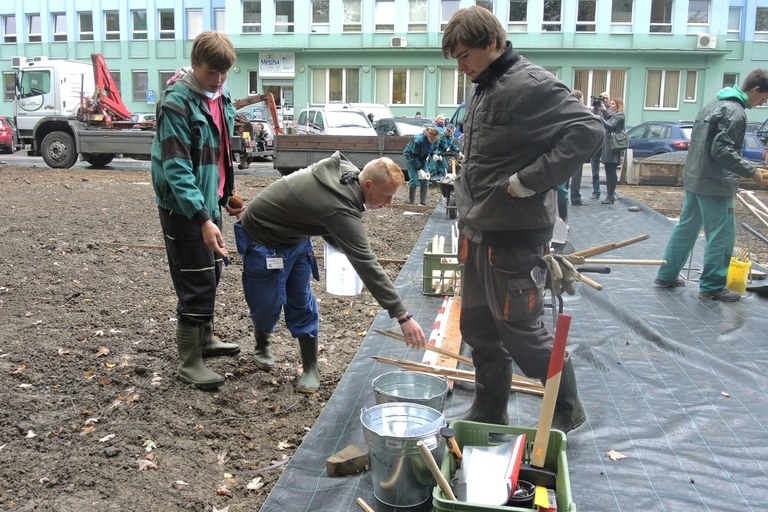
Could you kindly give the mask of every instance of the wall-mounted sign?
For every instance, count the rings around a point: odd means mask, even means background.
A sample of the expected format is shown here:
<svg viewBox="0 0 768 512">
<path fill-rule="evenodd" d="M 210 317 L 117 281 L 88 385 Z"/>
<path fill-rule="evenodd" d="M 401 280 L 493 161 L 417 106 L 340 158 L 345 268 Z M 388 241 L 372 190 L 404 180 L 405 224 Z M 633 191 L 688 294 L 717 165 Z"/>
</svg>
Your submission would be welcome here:
<svg viewBox="0 0 768 512">
<path fill-rule="evenodd" d="M 272 52 L 261 52 L 259 55 L 259 64 L 258 73 L 263 78 L 294 78 L 295 72 L 295 54 L 292 52 L 288 53 Z"/>
</svg>

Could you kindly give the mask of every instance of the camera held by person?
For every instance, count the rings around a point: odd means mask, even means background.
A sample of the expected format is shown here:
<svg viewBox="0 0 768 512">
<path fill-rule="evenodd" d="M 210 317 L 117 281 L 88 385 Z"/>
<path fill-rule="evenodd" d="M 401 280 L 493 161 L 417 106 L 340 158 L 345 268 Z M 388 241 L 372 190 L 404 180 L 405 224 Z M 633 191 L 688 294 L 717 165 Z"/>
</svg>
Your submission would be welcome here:
<svg viewBox="0 0 768 512">
<path fill-rule="evenodd" d="M 601 96 L 590 96 L 591 98 L 591 107 L 594 109 L 600 109 L 603 105 L 604 107 L 604 98 Z"/>
</svg>

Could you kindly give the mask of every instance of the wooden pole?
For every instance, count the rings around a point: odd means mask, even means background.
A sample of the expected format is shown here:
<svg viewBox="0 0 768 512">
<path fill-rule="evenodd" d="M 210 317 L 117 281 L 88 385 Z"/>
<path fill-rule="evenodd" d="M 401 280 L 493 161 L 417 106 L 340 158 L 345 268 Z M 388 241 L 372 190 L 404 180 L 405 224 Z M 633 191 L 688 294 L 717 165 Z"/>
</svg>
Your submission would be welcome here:
<svg viewBox="0 0 768 512">
<path fill-rule="evenodd" d="M 587 257 L 599 254 L 642 241 L 649 238 L 648 233 L 622 241 L 616 242 L 611 242 L 571 253 L 573 255 Z"/>
<path fill-rule="evenodd" d="M 614 264 L 641 265 L 665 265 L 667 260 L 660 259 L 656 260 L 634 259 L 601 259 L 585 258 L 585 264 L 607 264 L 605 265 Z"/>
<path fill-rule="evenodd" d="M 441 348 L 430 345 L 426 345 L 424 348 L 428 351 L 434 352 L 457 360 L 472 365 L 473 363 L 472 359 L 449 351 Z M 391 331 L 380 329 L 372 329 L 377 333 L 406 343 L 405 337 L 400 334 Z"/>
</svg>

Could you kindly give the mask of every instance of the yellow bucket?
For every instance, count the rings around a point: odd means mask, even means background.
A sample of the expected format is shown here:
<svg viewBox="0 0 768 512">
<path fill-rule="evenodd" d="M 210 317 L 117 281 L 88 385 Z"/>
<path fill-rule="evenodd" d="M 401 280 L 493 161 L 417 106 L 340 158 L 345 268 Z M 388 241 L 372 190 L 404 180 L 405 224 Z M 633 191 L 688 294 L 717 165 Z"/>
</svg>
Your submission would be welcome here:
<svg viewBox="0 0 768 512">
<path fill-rule="evenodd" d="M 731 257 L 727 276 L 726 285 L 727 288 L 742 295 L 746 294 L 746 288 L 751 267 L 751 261 L 741 261 L 734 257 Z"/>
</svg>

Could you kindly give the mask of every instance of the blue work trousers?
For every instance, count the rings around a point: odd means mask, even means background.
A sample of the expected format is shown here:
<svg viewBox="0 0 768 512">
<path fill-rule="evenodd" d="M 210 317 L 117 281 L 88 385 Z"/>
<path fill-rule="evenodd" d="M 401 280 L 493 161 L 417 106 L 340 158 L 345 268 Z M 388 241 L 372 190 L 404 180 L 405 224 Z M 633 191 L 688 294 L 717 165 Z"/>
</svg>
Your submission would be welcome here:
<svg viewBox="0 0 768 512">
<path fill-rule="evenodd" d="M 736 237 L 736 231 L 734 207 L 734 200 L 732 196 L 709 196 L 686 191 L 682 210 L 679 222 L 673 229 L 664 253 L 667 264 L 660 267 L 657 277 L 663 281 L 674 282 L 687 261 L 703 225 L 706 241 L 702 274 L 700 278 L 699 287 L 701 292 L 717 292 L 725 288 L 728 269 Z"/>
<path fill-rule="evenodd" d="M 243 258 L 243 267 L 242 280 L 244 295 L 249 308 L 249 315 L 256 330 L 271 333 L 275 331 L 279 320 L 281 310 L 284 310 L 285 322 L 293 338 L 317 337 L 319 329 L 319 311 L 316 299 L 312 291 L 310 281 L 311 277 L 320 278 L 311 242 L 309 239 L 294 245 L 271 248 L 258 244 L 249 237 L 238 221 L 234 226 L 238 252 Z M 270 268 L 281 264 L 283 268 Z"/>
</svg>

